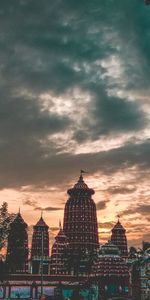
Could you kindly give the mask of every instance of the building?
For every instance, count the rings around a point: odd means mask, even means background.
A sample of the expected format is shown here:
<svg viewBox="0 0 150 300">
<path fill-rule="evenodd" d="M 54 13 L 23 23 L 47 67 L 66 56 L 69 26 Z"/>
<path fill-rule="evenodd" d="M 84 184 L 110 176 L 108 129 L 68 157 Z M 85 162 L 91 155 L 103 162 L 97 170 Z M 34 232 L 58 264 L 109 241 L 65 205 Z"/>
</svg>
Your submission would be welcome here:
<svg viewBox="0 0 150 300">
<path fill-rule="evenodd" d="M 91 197 L 95 193 L 93 189 L 89 188 L 83 179 L 82 170 L 78 182 L 74 186 L 74 187 L 68 190 L 69 199 L 66 203 L 65 207 L 64 216 L 64 224 L 63 228 L 65 233 L 69 240 L 70 245 L 72 249 L 79 249 L 84 251 L 88 250 L 89 251 L 93 251 L 99 247 L 98 228 L 96 210 L 96 205 Z"/>
<path fill-rule="evenodd" d="M 95 282 L 98 282 L 100 299 L 104 300 L 109 298 L 110 297 L 128 297 L 129 295 L 130 286 L 129 281 L 129 270 L 127 265 L 124 259 L 120 256 L 120 252 L 117 246 L 112 244 L 112 242 L 109 242 L 102 246 L 100 251 L 99 256 L 95 263 L 94 263 L 92 275 L 91 275 L 94 279 Z"/>
<path fill-rule="evenodd" d="M 28 242 L 27 225 L 24 221 L 19 211 L 12 223 L 10 225 L 10 231 L 8 237 L 8 244 L 7 249 L 6 262 L 10 273 L 27 273 L 28 271 Z"/>
<path fill-rule="evenodd" d="M 41 271 L 41 265 L 43 259 L 43 272 L 44 274 L 48 274 L 49 264 L 49 231 L 48 233 L 49 228 L 48 226 L 43 219 L 42 214 L 41 217 L 37 223 L 33 228 L 32 244 L 31 251 L 31 267 L 32 271 L 30 271 L 34 274 L 39 274 Z"/>
<path fill-rule="evenodd" d="M 118 218 L 118 222 L 115 225 L 112 230 L 111 241 L 112 243 L 118 247 L 121 252 L 121 256 L 126 259 L 128 256 L 128 251 L 126 235 L 126 231 L 125 229 L 120 222 Z"/>
<path fill-rule="evenodd" d="M 150 300 L 150 248 L 143 253 L 143 256 L 139 256 L 134 262 L 133 260 L 131 272 L 132 276 L 132 294 L 135 300 Z"/>
<path fill-rule="evenodd" d="M 69 250 L 69 246 L 68 239 L 64 233 L 60 223 L 60 228 L 58 233 L 56 237 L 55 236 L 55 241 L 52 247 L 51 259 L 50 264 L 50 274 L 53 275 L 61 275 L 68 274 L 67 265 L 67 254 Z"/>
<path fill-rule="evenodd" d="M 147 242 L 143 241 L 142 246 L 144 252 L 148 249 L 150 249 L 150 242 Z"/>
</svg>

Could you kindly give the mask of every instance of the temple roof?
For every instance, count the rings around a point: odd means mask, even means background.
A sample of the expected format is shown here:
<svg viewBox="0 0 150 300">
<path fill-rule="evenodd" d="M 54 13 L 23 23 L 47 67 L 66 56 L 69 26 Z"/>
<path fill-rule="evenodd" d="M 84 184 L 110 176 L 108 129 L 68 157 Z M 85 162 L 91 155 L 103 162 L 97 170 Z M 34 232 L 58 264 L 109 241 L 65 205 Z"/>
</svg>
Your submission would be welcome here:
<svg viewBox="0 0 150 300">
<path fill-rule="evenodd" d="M 95 263 L 93 267 L 93 273 L 97 276 L 115 276 L 120 277 L 118 276 L 125 277 L 123 276 L 128 277 L 129 275 L 129 271 L 126 263 L 123 259 L 119 254 L 119 249 L 109 241 L 109 242 L 102 246 L 99 257 Z"/>
<path fill-rule="evenodd" d="M 125 232 L 125 229 L 122 225 L 119 220 L 118 221 L 114 226 L 112 230 L 112 231 L 123 230 L 121 231 Z"/>
<path fill-rule="evenodd" d="M 43 219 L 42 215 L 41 217 L 38 222 L 37 222 L 35 226 L 38 227 L 47 227 L 48 229 L 48 226 Z"/>
<path fill-rule="evenodd" d="M 74 189 L 88 189 L 88 187 L 86 183 L 84 182 L 82 174 L 81 174 L 79 178 L 77 183 L 74 185 Z"/>
<path fill-rule="evenodd" d="M 90 189 L 86 183 L 85 183 L 83 178 L 82 171 L 77 182 L 74 186 L 74 187 L 68 190 L 68 194 L 70 194 L 70 195 L 77 192 L 82 192 L 80 191 L 86 192 L 92 195 L 93 194 L 95 193 L 93 189 Z"/>
<path fill-rule="evenodd" d="M 115 255 L 120 256 L 120 253 L 119 248 L 110 241 L 109 241 L 101 247 L 100 254 L 102 255 L 115 256 L 117 256 Z"/>
<path fill-rule="evenodd" d="M 56 237 L 55 238 L 56 242 L 67 242 L 68 244 L 68 239 L 64 232 L 62 228 L 61 223 L 60 223 L 59 227 L 59 231 Z"/>
<path fill-rule="evenodd" d="M 11 224 L 12 227 L 14 223 L 15 224 L 18 223 L 23 225 L 26 227 L 27 227 L 27 225 L 22 216 L 21 217 L 20 209 L 19 211 L 15 217 Z"/>
</svg>

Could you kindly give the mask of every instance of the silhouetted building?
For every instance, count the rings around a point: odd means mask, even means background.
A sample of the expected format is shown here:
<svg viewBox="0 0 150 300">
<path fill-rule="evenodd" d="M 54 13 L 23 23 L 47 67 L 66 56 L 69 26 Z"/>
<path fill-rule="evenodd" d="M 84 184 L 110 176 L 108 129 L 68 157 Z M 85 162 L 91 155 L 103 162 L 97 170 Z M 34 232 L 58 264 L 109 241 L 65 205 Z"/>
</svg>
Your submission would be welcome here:
<svg viewBox="0 0 150 300">
<path fill-rule="evenodd" d="M 32 244 L 31 253 L 31 257 L 32 273 L 35 274 L 39 274 L 41 271 L 41 267 L 42 261 L 43 259 L 43 272 L 44 274 L 48 274 L 49 262 L 49 234 L 48 230 L 49 228 L 48 226 L 43 219 L 42 215 L 41 217 L 37 223 L 33 228 Z"/>
<path fill-rule="evenodd" d="M 66 203 L 65 207 L 64 216 L 64 232 L 68 238 L 70 245 L 72 249 L 79 249 L 92 251 L 98 248 L 99 244 L 98 233 L 98 228 L 96 210 L 96 206 L 91 196 L 95 193 L 93 189 L 89 188 L 83 179 L 82 172 L 78 181 L 74 186 L 74 187 L 68 190 L 69 199 Z"/>
<path fill-rule="evenodd" d="M 113 296 L 124 297 L 129 295 L 130 286 L 129 281 L 129 271 L 126 263 L 124 259 L 120 256 L 120 252 L 117 246 L 112 244 L 113 243 L 109 242 L 104 245 L 101 248 L 98 259 L 96 261 L 93 267 L 93 272 L 92 277 L 93 275 L 97 283 L 98 281 L 99 289 L 100 299 L 108 299 L 108 298 Z"/>
<path fill-rule="evenodd" d="M 55 236 L 55 241 L 52 247 L 51 259 L 50 266 L 50 274 L 53 275 L 59 275 L 68 274 L 67 267 L 67 253 L 69 249 L 69 246 L 68 239 L 64 233 L 62 228 L 60 224 L 60 229 L 56 237 Z"/>
<path fill-rule="evenodd" d="M 10 225 L 10 230 L 8 238 L 7 254 L 6 259 L 9 271 L 12 273 L 27 273 L 28 271 L 28 242 L 27 225 L 24 221 L 20 213 L 20 211 L 16 216 L 12 223 Z"/>
<path fill-rule="evenodd" d="M 138 258 L 138 259 L 133 262 L 131 273 L 132 283 L 132 295 L 134 299 L 139 300 L 149 300 L 150 298 L 150 249 L 147 249 L 143 255 L 143 256 Z"/>
<path fill-rule="evenodd" d="M 111 241 L 112 243 L 118 247 L 121 252 L 121 256 L 124 258 L 127 258 L 128 256 L 127 241 L 125 231 L 126 233 L 126 231 L 122 225 L 121 224 L 119 220 L 118 221 L 115 225 L 112 230 Z"/>
<path fill-rule="evenodd" d="M 144 240 L 142 244 L 143 248 L 143 251 L 145 251 L 150 248 L 150 242 L 145 242 Z"/>
</svg>

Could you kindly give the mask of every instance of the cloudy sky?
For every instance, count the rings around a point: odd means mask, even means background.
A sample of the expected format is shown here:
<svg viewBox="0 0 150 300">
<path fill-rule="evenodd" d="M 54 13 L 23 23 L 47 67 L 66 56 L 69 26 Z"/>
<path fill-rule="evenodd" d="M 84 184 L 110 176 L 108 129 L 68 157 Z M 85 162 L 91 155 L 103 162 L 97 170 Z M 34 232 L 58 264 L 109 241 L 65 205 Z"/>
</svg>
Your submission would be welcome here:
<svg viewBox="0 0 150 300">
<path fill-rule="evenodd" d="M 97 204 L 97 210 L 101 243 L 110 238 L 110 231 L 117 218 L 118 213 L 121 217 L 121 222 L 125 226 L 130 244 L 137 246 L 143 240 L 150 240 L 150 195 L 149 184 L 150 174 L 149 170 L 150 164 L 150 107 L 149 103 L 150 93 L 150 7 L 144 5 L 144 0 L 79 0 L 57 0 L 53 1 L 45 0 L 0 0 L 0 203 L 7 201 L 9 205 L 9 210 L 15 212 L 21 207 L 22 215 L 31 227 L 39 218 L 41 209 L 43 209 L 45 219 L 50 227 L 51 238 L 55 235 L 59 221 L 63 219 L 64 204 L 67 199 L 67 189 L 77 181 L 80 169 L 86 169 L 89 173 L 85 177 L 86 184 L 95 189 L 94 199 Z"/>
</svg>

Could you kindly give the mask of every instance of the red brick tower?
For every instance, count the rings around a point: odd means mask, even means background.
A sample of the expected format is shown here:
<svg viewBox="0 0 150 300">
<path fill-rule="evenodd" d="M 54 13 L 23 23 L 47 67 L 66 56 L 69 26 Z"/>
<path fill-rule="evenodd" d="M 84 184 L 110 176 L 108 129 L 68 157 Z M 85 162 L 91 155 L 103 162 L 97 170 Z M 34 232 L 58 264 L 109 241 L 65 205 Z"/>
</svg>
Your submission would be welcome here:
<svg viewBox="0 0 150 300">
<path fill-rule="evenodd" d="M 37 274 L 40 272 L 40 264 L 42 257 L 42 245 L 43 247 L 43 254 L 44 268 L 43 272 L 46 273 L 48 273 L 48 269 L 49 251 L 49 235 L 48 231 L 49 227 L 48 226 L 43 219 L 42 215 L 41 217 L 35 226 L 33 226 L 32 246 L 31 251 L 32 271 L 32 273 Z"/>
<path fill-rule="evenodd" d="M 68 239 L 64 233 L 60 223 L 60 229 L 56 237 L 55 236 L 55 241 L 52 247 L 51 261 L 50 266 L 50 275 L 63 275 L 68 273 L 67 270 L 66 257 L 67 251 L 69 246 Z"/>
<path fill-rule="evenodd" d="M 118 221 L 114 227 L 113 226 L 111 238 L 112 243 L 118 247 L 121 252 L 121 256 L 124 258 L 127 258 L 128 256 L 127 244 L 126 233 L 125 235 L 126 230 L 124 228 L 121 224 L 119 220 L 118 218 Z"/>
<path fill-rule="evenodd" d="M 76 249 L 80 249 L 84 250 L 93 251 L 97 249 L 99 245 L 98 232 L 98 228 L 96 210 L 96 206 L 91 196 L 95 193 L 93 189 L 90 189 L 84 181 L 82 174 L 82 170 L 78 182 L 74 186 L 74 187 L 68 190 L 69 198 L 65 205 L 64 218 L 64 232 L 68 238 L 71 248 Z"/>
</svg>

